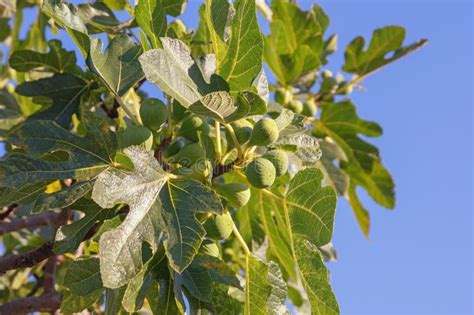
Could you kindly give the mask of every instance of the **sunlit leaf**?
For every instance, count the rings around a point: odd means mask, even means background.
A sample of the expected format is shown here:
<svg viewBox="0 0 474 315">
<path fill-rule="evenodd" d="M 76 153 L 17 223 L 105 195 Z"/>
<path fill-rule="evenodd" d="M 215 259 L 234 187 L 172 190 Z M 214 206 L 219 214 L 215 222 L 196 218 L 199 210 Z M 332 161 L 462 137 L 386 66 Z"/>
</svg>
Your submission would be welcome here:
<svg viewBox="0 0 474 315">
<path fill-rule="evenodd" d="M 248 89 L 261 70 L 262 64 L 263 42 L 263 38 L 258 25 L 255 7 L 255 1 L 251 0 L 238 0 L 235 4 L 236 11 L 232 23 L 232 33 L 224 63 L 218 65 L 218 74 L 222 76 L 229 84 L 231 90 L 241 91 Z"/>
<path fill-rule="evenodd" d="M 59 73 L 68 72 L 72 72 L 77 69 L 75 52 L 66 51 L 59 40 L 52 40 L 48 42 L 49 49 L 49 53 L 41 53 L 30 50 L 19 50 L 14 52 L 9 59 L 9 65 L 17 71 L 24 72 L 39 69 L 45 71 Z"/>
<path fill-rule="evenodd" d="M 416 50 L 426 44 L 427 40 L 422 39 L 408 46 L 403 46 L 403 42 L 405 38 L 406 33 L 404 28 L 397 26 L 386 26 L 386 27 L 374 30 L 368 49 L 364 51 L 365 42 L 364 38 L 360 36 L 355 38 L 348 46 L 345 53 L 345 58 L 346 62 L 342 70 L 362 76 L 366 75 Z M 388 58 L 387 53 L 392 53 Z"/>
</svg>

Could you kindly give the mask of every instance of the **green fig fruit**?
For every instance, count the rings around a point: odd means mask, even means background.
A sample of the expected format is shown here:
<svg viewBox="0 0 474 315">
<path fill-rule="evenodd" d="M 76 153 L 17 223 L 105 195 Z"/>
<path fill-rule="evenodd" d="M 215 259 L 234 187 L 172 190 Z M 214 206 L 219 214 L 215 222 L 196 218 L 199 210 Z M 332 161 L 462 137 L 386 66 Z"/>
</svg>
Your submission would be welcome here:
<svg viewBox="0 0 474 315">
<path fill-rule="evenodd" d="M 253 127 L 252 123 L 245 119 L 241 119 L 230 124 L 233 128 L 237 138 L 240 144 L 243 144 L 249 141 L 250 138 L 252 133 Z"/>
<path fill-rule="evenodd" d="M 347 95 L 352 93 L 353 91 L 353 85 L 346 82 L 341 82 L 340 86 L 339 84 L 340 91 L 339 89 L 339 94 Z"/>
<path fill-rule="evenodd" d="M 230 207 L 239 208 L 245 206 L 248 202 L 251 196 L 250 190 L 245 184 L 241 183 L 224 183 L 217 187 L 218 192 L 227 200 Z"/>
<path fill-rule="evenodd" d="M 326 137 L 326 133 L 319 128 L 316 127 L 318 126 L 314 126 L 312 130 L 312 135 L 317 138 L 324 138 Z"/>
<path fill-rule="evenodd" d="M 278 177 L 286 173 L 288 169 L 289 161 L 287 153 L 281 150 L 273 150 L 268 152 L 262 156 L 263 158 L 268 160 L 272 163 L 275 168 L 276 172 L 276 176 Z"/>
<path fill-rule="evenodd" d="M 153 134 L 147 127 L 141 126 L 132 125 L 125 129 L 121 130 L 118 134 L 118 140 L 120 148 L 125 148 L 129 146 L 136 145 L 144 145 L 147 150 L 151 150 L 153 143 Z"/>
<path fill-rule="evenodd" d="M 174 99 L 172 105 L 173 115 L 173 119 L 175 123 L 179 123 L 180 122 L 191 115 L 191 113 L 187 111 L 187 109 L 178 102 L 175 100 Z"/>
<path fill-rule="evenodd" d="M 179 137 L 169 145 L 164 151 L 163 156 L 165 159 L 169 159 L 172 156 L 176 154 L 184 147 L 189 143 L 188 140 L 185 139 L 181 137 Z"/>
<path fill-rule="evenodd" d="M 206 231 L 206 236 L 213 239 L 218 240 L 224 240 L 228 238 L 232 232 L 233 224 L 233 220 L 226 214 L 221 215 L 217 215 L 214 217 L 209 219 L 205 222 L 204 227 Z"/>
<path fill-rule="evenodd" d="M 315 102 L 313 98 L 311 98 L 306 101 L 306 102 L 303 103 L 303 109 L 301 113 L 306 116 L 311 117 L 312 117 L 316 114 L 317 110 L 317 107 Z"/>
<path fill-rule="evenodd" d="M 263 118 L 257 122 L 254 127 L 249 141 L 249 145 L 266 146 L 273 143 L 278 139 L 279 135 L 279 131 L 275 121 L 269 118 Z"/>
<path fill-rule="evenodd" d="M 141 105 L 140 110 L 140 116 L 144 126 L 145 126 L 152 130 L 156 130 L 160 129 L 162 125 L 166 122 L 168 113 L 167 112 L 167 108 L 165 104 L 161 100 L 154 98 L 149 98 L 144 101 Z"/>
<path fill-rule="evenodd" d="M 220 251 L 219 246 L 216 241 L 208 239 L 204 239 L 199 250 L 200 253 L 206 255 L 208 255 L 214 257 L 219 257 L 220 255 Z"/>
<path fill-rule="evenodd" d="M 249 121 L 245 119 L 241 119 L 231 123 L 230 125 L 231 125 L 233 129 L 239 144 L 244 144 L 248 142 L 251 136 L 253 128 L 253 126 Z M 226 137 L 228 145 L 228 149 L 230 149 L 234 147 L 234 143 L 228 130 L 226 129 L 225 134 L 226 132 Z"/>
<path fill-rule="evenodd" d="M 253 161 L 246 167 L 245 171 L 246 177 L 250 184 L 255 187 L 260 189 L 270 187 L 273 183 L 275 179 L 276 175 L 276 170 L 273 164 L 269 160 L 262 158 L 258 158 Z"/>
<path fill-rule="evenodd" d="M 294 100 L 290 101 L 287 105 L 287 108 L 292 111 L 299 114 L 300 113 L 303 111 L 303 103 L 301 101 L 293 99 Z"/>
<path fill-rule="evenodd" d="M 321 73 L 321 77 L 326 80 L 327 79 L 332 78 L 333 76 L 332 72 L 329 70 L 325 70 Z"/>
<path fill-rule="evenodd" d="M 188 167 L 181 167 L 172 172 L 174 173 L 172 174 L 184 176 L 203 182 L 209 180 L 212 173 L 212 166 L 209 160 L 205 159 L 200 159 Z"/>
<path fill-rule="evenodd" d="M 292 100 L 293 96 L 292 91 L 285 88 L 279 88 L 279 89 L 275 91 L 275 101 L 280 104 L 282 105 L 286 105 L 287 104 Z"/>
<path fill-rule="evenodd" d="M 179 164 L 184 167 L 189 167 L 195 163 L 206 159 L 206 152 L 204 148 L 198 143 L 192 143 L 187 145 L 183 148 L 176 154 L 170 157 L 168 160 L 171 163 Z"/>
<path fill-rule="evenodd" d="M 208 135 L 210 129 L 208 123 L 200 117 L 196 116 L 192 116 L 187 118 L 183 121 L 179 130 L 177 134 L 189 140 L 194 142 L 198 142 L 198 132 L 200 131 Z"/>
</svg>

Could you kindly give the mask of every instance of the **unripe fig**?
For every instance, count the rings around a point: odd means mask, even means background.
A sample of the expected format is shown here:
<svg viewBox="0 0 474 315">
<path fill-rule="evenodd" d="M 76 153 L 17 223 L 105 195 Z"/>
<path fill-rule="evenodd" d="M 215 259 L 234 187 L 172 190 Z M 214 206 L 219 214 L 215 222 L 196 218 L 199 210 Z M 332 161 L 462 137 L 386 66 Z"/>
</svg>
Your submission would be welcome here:
<svg viewBox="0 0 474 315">
<path fill-rule="evenodd" d="M 279 89 L 275 91 L 275 101 L 280 104 L 282 105 L 286 105 L 287 104 L 292 100 L 293 96 L 292 92 L 289 90 L 285 88 L 279 88 Z"/>
<path fill-rule="evenodd" d="M 119 147 L 124 148 L 134 145 L 144 145 L 147 150 L 151 150 L 153 143 L 153 135 L 151 131 L 147 128 L 143 126 L 132 125 L 118 133 L 118 137 Z"/>
<path fill-rule="evenodd" d="M 188 143 L 186 139 L 179 137 L 181 138 L 178 138 L 169 145 L 165 150 L 163 154 L 163 156 L 166 160 L 167 159 L 176 154 Z"/>
<path fill-rule="evenodd" d="M 288 169 L 289 161 L 287 153 L 281 150 L 273 150 L 268 152 L 262 156 L 263 158 L 268 160 L 272 163 L 275 168 L 277 177 L 282 175 L 286 173 Z"/>
<path fill-rule="evenodd" d="M 209 133 L 210 128 L 207 122 L 201 118 L 197 116 L 192 116 L 185 119 L 182 123 L 180 128 L 178 132 L 179 135 L 191 141 L 196 142 L 198 141 L 198 132 L 200 131 L 206 134 Z"/>
<path fill-rule="evenodd" d="M 292 111 L 296 113 L 301 113 L 303 110 L 303 103 L 301 101 L 297 100 L 292 100 L 287 104 L 287 108 Z"/>
<path fill-rule="evenodd" d="M 199 250 L 200 253 L 211 256 L 215 257 L 219 257 L 220 253 L 219 244 L 218 246 L 217 242 L 209 239 L 204 239 Z"/>
<path fill-rule="evenodd" d="M 263 118 L 257 122 L 254 127 L 252 133 L 249 143 L 250 145 L 265 146 L 275 142 L 279 136 L 279 131 L 277 126 L 274 120 L 267 118 Z"/>
<path fill-rule="evenodd" d="M 144 101 L 141 105 L 140 110 L 140 116 L 144 125 L 152 130 L 157 130 L 166 122 L 167 116 L 167 108 L 165 104 L 161 100 L 153 98 L 149 98 Z"/>
<path fill-rule="evenodd" d="M 253 126 L 249 121 L 245 119 L 241 119 L 231 123 L 232 128 L 233 128 L 238 141 L 241 144 L 247 143 L 251 136 L 253 128 Z M 228 138 L 229 140 L 230 138 L 230 134 Z M 228 133 L 227 131 L 226 129 L 226 133 Z"/>
<path fill-rule="evenodd" d="M 341 94 L 345 95 L 349 94 L 353 92 L 353 85 L 346 82 L 341 82 L 341 83 L 339 87 L 341 88 L 339 92 L 339 94 Z"/>
<path fill-rule="evenodd" d="M 226 214 L 221 215 L 217 215 L 213 218 L 209 219 L 205 222 L 204 227 L 206 231 L 206 236 L 213 239 L 218 240 L 223 240 L 230 236 L 232 232 L 233 222 L 231 218 Z"/>
<path fill-rule="evenodd" d="M 205 149 L 201 147 L 200 143 L 192 143 L 187 145 L 183 148 L 176 154 L 170 157 L 169 160 L 170 163 L 175 163 L 179 164 L 184 167 L 189 167 L 195 163 L 202 160 L 206 159 L 206 153 Z"/>
<path fill-rule="evenodd" d="M 250 190 L 245 184 L 241 183 L 225 183 L 218 186 L 218 191 L 228 202 L 228 206 L 238 208 L 245 206 L 248 202 L 251 196 Z"/>
<path fill-rule="evenodd" d="M 317 111 L 317 107 L 315 102 L 313 98 L 309 98 L 303 105 L 303 107 L 302 114 L 309 117 L 313 117 L 316 113 Z"/>
<path fill-rule="evenodd" d="M 180 122 L 191 115 L 191 113 L 187 111 L 187 109 L 178 102 L 175 99 L 172 104 L 173 114 L 173 118 L 176 123 L 178 123 Z"/>
<path fill-rule="evenodd" d="M 209 180 L 212 172 L 212 166 L 209 160 L 205 159 L 200 159 L 188 167 L 181 167 L 172 172 L 176 175 L 186 176 L 199 181 L 203 182 Z"/>
<path fill-rule="evenodd" d="M 275 179 L 276 175 L 276 170 L 273 164 L 269 160 L 262 158 L 258 158 L 250 163 L 246 168 L 245 172 L 247 179 L 251 185 L 255 187 L 260 189 L 270 187 L 273 183 Z"/>
<path fill-rule="evenodd" d="M 326 137 L 326 133 L 319 128 L 316 127 L 318 126 L 314 126 L 312 130 L 312 135 L 317 138 L 322 138 Z"/>
<path fill-rule="evenodd" d="M 324 70 L 321 74 L 322 78 L 324 79 L 328 79 L 333 77 L 333 75 L 331 71 L 329 70 Z"/>
</svg>

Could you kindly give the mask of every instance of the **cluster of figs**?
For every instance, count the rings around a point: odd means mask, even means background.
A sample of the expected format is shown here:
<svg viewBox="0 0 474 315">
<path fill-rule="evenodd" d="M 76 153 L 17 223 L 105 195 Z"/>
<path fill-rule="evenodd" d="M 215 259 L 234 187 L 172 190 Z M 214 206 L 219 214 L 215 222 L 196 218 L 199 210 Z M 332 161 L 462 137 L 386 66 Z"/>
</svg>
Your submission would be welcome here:
<svg viewBox="0 0 474 315">
<path fill-rule="evenodd" d="M 173 102 L 171 107 L 173 120 L 172 124 L 177 127 L 176 135 L 173 140 L 164 151 L 162 158 L 164 162 L 180 166 L 172 171 L 175 175 L 185 175 L 200 181 L 208 180 L 212 171 L 212 167 L 204 149 L 199 140 L 200 134 L 209 135 L 212 131 L 206 120 L 189 112 L 177 102 Z M 125 129 L 119 131 L 118 136 L 119 147 L 123 148 L 133 145 L 143 145 L 148 149 L 152 149 L 157 144 L 154 139 L 160 139 L 159 132 L 166 132 L 165 125 L 167 121 L 170 109 L 160 99 L 148 98 L 142 102 L 140 109 L 140 116 L 143 126 L 131 125 Z M 289 162 L 287 153 L 278 149 L 272 149 L 261 155 L 251 155 L 250 162 L 244 166 L 245 175 L 249 184 L 256 188 L 261 189 L 270 187 L 277 177 L 287 172 Z M 262 118 L 255 123 L 246 119 L 241 119 L 231 123 L 236 139 L 242 148 L 267 147 L 276 141 L 279 136 L 279 130 L 274 120 L 270 118 Z M 247 204 L 252 194 L 246 184 L 238 182 L 229 183 L 219 182 L 214 187 L 229 208 L 239 208 Z M 219 250 L 211 240 L 220 240 L 225 239 L 231 234 L 233 224 L 231 219 L 226 215 L 214 217 L 206 221 L 204 225 L 209 239 L 204 242 L 202 249 L 212 251 Z M 234 143 L 227 129 L 223 138 L 223 152 L 230 152 L 234 147 Z"/>
</svg>

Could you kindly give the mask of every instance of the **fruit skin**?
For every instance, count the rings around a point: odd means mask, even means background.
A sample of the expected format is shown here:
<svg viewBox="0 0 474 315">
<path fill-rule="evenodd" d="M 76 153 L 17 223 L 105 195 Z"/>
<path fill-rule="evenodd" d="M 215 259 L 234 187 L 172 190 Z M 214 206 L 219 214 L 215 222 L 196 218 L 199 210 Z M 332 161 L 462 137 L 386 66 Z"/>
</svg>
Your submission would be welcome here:
<svg viewBox="0 0 474 315">
<path fill-rule="evenodd" d="M 241 183 L 225 183 L 217 186 L 217 191 L 227 200 L 230 207 L 239 208 L 245 206 L 248 202 L 251 196 L 250 190 L 245 184 Z"/>
<path fill-rule="evenodd" d="M 309 98 L 304 104 L 303 102 L 303 109 L 301 113 L 306 116 L 311 117 L 312 117 L 316 114 L 317 110 L 317 107 L 315 102 L 313 98 Z"/>
<path fill-rule="evenodd" d="M 207 181 L 211 179 L 212 170 L 212 166 L 209 160 L 205 159 L 201 159 L 187 167 L 181 167 L 171 172 L 176 175 L 186 176 L 187 177 L 203 182 Z"/>
<path fill-rule="evenodd" d="M 296 113 L 301 113 L 303 110 L 303 103 L 301 101 L 297 100 L 292 100 L 287 104 L 287 108 L 291 110 Z"/>
<path fill-rule="evenodd" d="M 333 75 L 331 71 L 329 70 L 325 70 L 321 73 L 321 77 L 324 79 L 328 79 L 333 77 Z"/>
<path fill-rule="evenodd" d="M 347 82 L 342 82 L 339 86 L 341 89 L 339 93 L 344 95 L 351 94 L 353 91 L 353 86 L 351 84 L 347 84 Z"/>
<path fill-rule="evenodd" d="M 218 245 L 216 242 L 216 241 L 208 239 L 204 239 L 199 250 L 199 252 L 205 255 L 207 255 L 215 257 L 219 257 L 220 255 L 220 250 Z"/>
<path fill-rule="evenodd" d="M 274 142 L 278 139 L 279 135 L 279 131 L 277 126 L 274 120 L 267 118 L 263 118 L 257 122 L 254 127 L 249 143 L 249 145 L 266 146 Z"/>
<path fill-rule="evenodd" d="M 213 218 L 209 218 L 204 224 L 204 227 L 206 231 L 206 236 L 212 239 L 219 240 L 224 240 L 228 238 L 232 232 L 233 222 L 231 218 L 226 214 L 221 215 L 217 215 Z"/>
<path fill-rule="evenodd" d="M 152 130 L 157 130 L 166 122 L 168 113 L 167 112 L 167 108 L 165 104 L 161 100 L 154 98 L 149 98 L 144 101 L 141 105 L 140 110 L 140 116 L 142 121 L 145 126 Z"/>
<path fill-rule="evenodd" d="M 206 152 L 204 148 L 198 143 L 192 143 L 187 145 L 183 148 L 176 154 L 170 157 L 168 160 L 171 163 L 176 163 L 188 168 L 195 163 L 206 159 Z"/>
<path fill-rule="evenodd" d="M 206 134 L 210 133 L 209 132 L 210 128 L 207 122 L 201 118 L 197 116 L 192 116 L 187 118 L 183 121 L 179 130 L 177 134 L 193 142 L 198 142 L 198 132 L 200 131 Z"/>
<path fill-rule="evenodd" d="M 231 123 L 232 128 L 233 128 L 238 141 L 240 144 L 244 144 L 249 141 L 254 126 L 247 120 L 246 119 L 242 119 Z M 229 134 L 227 139 L 231 139 Z M 228 134 L 227 128 L 226 130 L 226 134 Z M 229 143 L 232 143 L 232 140 L 230 140 Z"/>
<path fill-rule="evenodd" d="M 153 134 L 147 127 L 141 126 L 132 125 L 118 133 L 118 137 L 119 147 L 124 148 L 134 145 L 144 145 L 147 150 L 151 150 L 153 143 Z"/>
<path fill-rule="evenodd" d="M 172 156 L 178 153 L 188 142 L 186 139 L 179 137 L 168 146 L 165 150 L 163 154 L 164 159 L 168 159 Z"/>
<path fill-rule="evenodd" d="M 283 88 L 279 88 L 279 89 L 275 91 L 275 101 L 280 104 L 282 105 L 286 105 L 292 100 L 293 96 L 292 92 L 290 90 Z"/>
<path fill-rule="evenodd" d="M 272 150 L 263 155 L 262 158 L 269 160 L 273 165 L 275 168 L 276 172 L 276 176 L 278 177 L 286 173 L 288 169 L 289 161 L 287 153 L 281 150 Z"/>
<path fill-rule="evenodd" d="M 258 158 L 253 161 L 246 167 L 245 172 L 247 179 L 251 185 L 257 188 L 261 189 L 269 187 L 273 184 L 276 176 L 276 170 L 273 164 L 268 160 L 264 158 Z"/>
<path fill-rule="evenodd" d="M 177 123 L 181 122 L 184 119 L 190 116 L 192 114 L 191 113 L 187 111 L 187 109 L 178 102 L 175 99 L 172 104 L 173 116 L 173 120 Z"/>
</svg>

